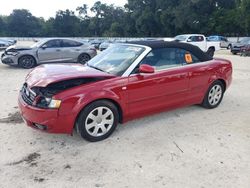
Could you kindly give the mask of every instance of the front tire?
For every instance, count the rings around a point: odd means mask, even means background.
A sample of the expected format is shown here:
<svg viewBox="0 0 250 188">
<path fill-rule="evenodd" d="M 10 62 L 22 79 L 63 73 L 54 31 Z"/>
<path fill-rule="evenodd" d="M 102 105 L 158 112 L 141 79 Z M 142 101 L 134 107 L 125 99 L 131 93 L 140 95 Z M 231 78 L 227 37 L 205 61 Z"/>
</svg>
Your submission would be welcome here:
<svg viewBox="0 0 250 188">
<path fill-rule="evenodd" d="M 35 58 L 33 56 L 27 55 L 25 55 L 21 57 L 18 59 L 18 65 L 23 68 L 26 69 L 30 69 L 36 66 L 36 63 L 37 65 Z"/>
<path fill-rule="evenodd" d="M 210 86 L 206 94 L 202 103 L 202 106 L 206 108 L 211 109 L 215 108 L 219 106 L 223 98 L 225 90 L 223 83 L 221 81 L 217 80 Z"/>
<path fill-rule="evenodd" d="M 103 140 L 107 138 L 112 134 L 116 127 L 118 123 L 119 118 L 119 114 L 116 106 L 111 102 L 105 100 L 101 100 L 99 101 L 93 102 L 83 109 L 78 118 L 76 124 L 77 131 L 80 133 L 81 137 L 91 142 L 95 142 Z"/>
</svg>

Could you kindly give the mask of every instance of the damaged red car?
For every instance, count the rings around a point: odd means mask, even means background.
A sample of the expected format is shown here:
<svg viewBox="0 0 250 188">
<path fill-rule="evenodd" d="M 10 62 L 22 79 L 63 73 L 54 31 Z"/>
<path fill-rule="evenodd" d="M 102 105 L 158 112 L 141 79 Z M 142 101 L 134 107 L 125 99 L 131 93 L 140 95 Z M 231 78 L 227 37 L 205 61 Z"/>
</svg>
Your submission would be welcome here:
<svg viewBox="0 0 250 188">
<path fill-rule="evenodd" d="M 197 47 L 187 44 L 175 42 L 151 41 L 133 42 L 114 45 L 105 51 L 96 56 L 85 65 L 75 64 L 56 64 L 42 65 L 32 70 L 27 76 L 19 96 L 19 107 L 24 120 L 28 126 L 38 130 L 50 133 L 64 133 L 71 134 L 74 129 L 85 139 L 89 141 L 100 141 L 110 136 L 115 129 L 118 123 L 124 123 L 130 120 L 166 110 L 189 105 L 200 104 L 204 107 L 209 109 L 217 107 L 222 101 L 224 93 L 230 85 L 232 80 L 232 66 L 230 61 L 222 59 L 213 59 L 208 56 Z"/>
</svg>

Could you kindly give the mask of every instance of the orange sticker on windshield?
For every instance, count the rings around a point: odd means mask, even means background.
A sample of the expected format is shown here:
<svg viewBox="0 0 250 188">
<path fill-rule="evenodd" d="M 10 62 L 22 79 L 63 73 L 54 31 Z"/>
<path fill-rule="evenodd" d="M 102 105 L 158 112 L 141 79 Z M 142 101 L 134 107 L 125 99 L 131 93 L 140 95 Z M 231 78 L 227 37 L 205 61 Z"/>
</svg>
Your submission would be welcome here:
<svg viewBox="0 0 250 188">
<path fill-rule="evenodd" d="M 190 64 L 191 63 L 193 62 L 191 54 L 185 54 L 185 59 L 186 63 Z"/>
</svg>

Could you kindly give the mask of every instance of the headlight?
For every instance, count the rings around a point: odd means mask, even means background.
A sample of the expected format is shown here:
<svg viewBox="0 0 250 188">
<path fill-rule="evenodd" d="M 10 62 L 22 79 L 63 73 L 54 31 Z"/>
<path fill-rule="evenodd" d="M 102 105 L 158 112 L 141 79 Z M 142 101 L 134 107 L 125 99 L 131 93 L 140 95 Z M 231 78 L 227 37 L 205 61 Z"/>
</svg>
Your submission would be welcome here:
<svg viewBox="0 0 250 188">
<path fill-rule="evenodd" d="M 59 109 L 61 104 L 61 101 L 59 100 L 51 99 L 49 104 L 48 107 L 50 108 Z"/>
<path fill-rule="evenodd" d="M 43 108 L 58 109 L 59 109 L 61 104 L 61 100 L 58 100 L 50 98 L 45 97 L 41 97 L 37 104 L 38 107 Z"/>
<path fill-rule="evenodd" d="M 9 55 L 15 56 L 19 54 L 19 52 L 15 51 L 6 51 L 6 54 Z"/>
</svg>

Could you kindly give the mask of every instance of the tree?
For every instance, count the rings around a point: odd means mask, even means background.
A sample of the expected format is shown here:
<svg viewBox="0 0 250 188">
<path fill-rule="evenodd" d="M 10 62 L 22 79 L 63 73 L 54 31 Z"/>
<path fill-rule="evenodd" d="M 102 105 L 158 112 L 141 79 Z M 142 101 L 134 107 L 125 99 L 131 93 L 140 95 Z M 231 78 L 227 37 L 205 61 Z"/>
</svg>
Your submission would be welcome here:
<svg viewBox="0 0 250 188">
<path fill-rule="evenodd" d="M 162 25 L 160 21 L 160 14 L 161 14 L 164 7 L 158 6 L 159 0 L 129 0 L 127 4 L 125 6 L 131 14 L 131 17 L 135 20 L 135 24 L 138 35 L 139 36 L 160 36 L 163 32 Z"/>
<path fill-rule="evenodd" d="M 24 9 L 19 9 L 21 10 L 13 10 L 13 11 L 8 18 L 7 31 L 9 36 L 30 37 L 39 36 L 40 36 L 42 28 L 42 27 L 38 18 L 34 17 L 29 11 Z"/>
<path fill-rule="evenodd" d="M 88 15 L 88 6 L 85 4 L 83 4 L 83 5 L 76 8 L 76 10 L 78 13 L 80 17 L 80 18 L 84 19 L 89 18 Z"/>
<path fill-rule="evenodd" d="M 189 33 L 201 33 L 206 35 L 217 34 L 231 36 L 250 35 L 250 0 L 128 0 L 127 4 L 123 7 L 117 7 L 112 4 L 110 5 L 98 1 L 89 9 L 86 4 L 76 8 L 78 15 L 76 16 L 74 12 L 70 10 L 59 10 L 55 17 L 51 17 L 46 21 L 42 18 L 34 17 L 27 9 L 15 10 L 8 16 L 0 16 L 0 36 L 7 36 L 32 37 L 39 36 L 56 36 L 63 37 L 92 36 L 99 37 L 103 36 L 112 37 L 146 37 L 174 36 L 178 34 Z"/>
<path fill-rule="evenodd" d="M 124 32 L 123 28 L 121 24 L 117 22 L 115 22 L 111 24 L 110 30 L 107 31 L 104 35 L 108 37 L 119 37 L 124 36 Z"/>
<path fill-rule="evenodd" d="M 54 20 L 52 18 L 50 21 L 52 24 L 52 31 L 54 31 L 54 35 L 61 37 L 75 37 L 79 35 L 80 31 L 80 19 L 75 16 L 74 12 L 67 9 L 68 10 L 63 11 L 61 10 L 56 13 L 56 16 Z"/>
<path fill-rule="evenodd" d="M 249 35 L 250 33 L 250 0 L 241 0 L 240 2 L 239 11 L 242 18 L 243 18 L 241 23 L 243 24 L 244 33 L 247 35 Z"/>
<path fill-rule="evenodd" d="M 6 23 L 5 23 L 3 18 L 1 16 L 0 19 L 0 36 L 4 36 L 5 35 L 6 27 Z"/>
</svg>

